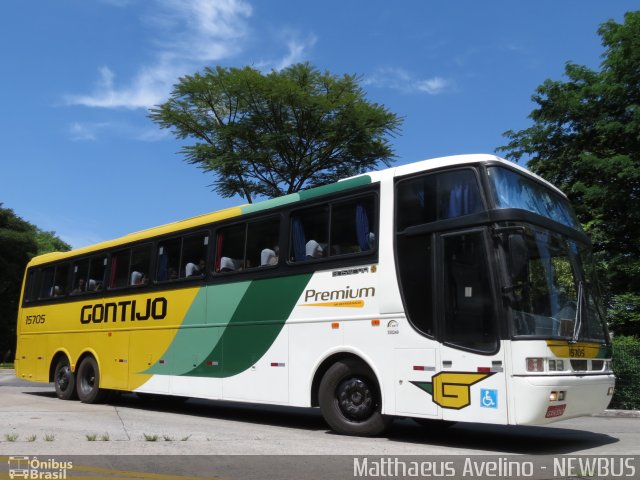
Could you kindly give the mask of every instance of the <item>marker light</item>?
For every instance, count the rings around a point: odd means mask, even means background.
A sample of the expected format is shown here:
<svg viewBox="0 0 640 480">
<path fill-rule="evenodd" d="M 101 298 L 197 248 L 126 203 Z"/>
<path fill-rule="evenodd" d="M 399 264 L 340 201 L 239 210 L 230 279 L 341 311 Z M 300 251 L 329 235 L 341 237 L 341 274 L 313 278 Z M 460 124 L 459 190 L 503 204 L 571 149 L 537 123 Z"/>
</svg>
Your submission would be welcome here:
<svg viewBox="0 0 640 480">
<path fill-rule="evenodd" d="M 608 390 L 607 394 L 608 396 L 612 396 L 614 394 L 615 388 L 616 387 L 609 387 Z"/>
<path fill-rule="evenodd" d="M 549 399 L 550 402 L 553 402 L 558 400 L 558 392 L 554 391 L 553 390 L 550 394 Z"/>
<path fill-rule="evenodd" d="M 562 360 L 553 360 L 549 359 L 548 362 L 548 370 L 551 371 L 563 371 L 564 369 L 564 361 Z"/>
<path fill-rule="evenodd" d="M 530 357 L 526 359 L 527 371 L 532 372 L 543 372 L 544 370 L 544 362 L 543 358 L 535 357 Z"/>
</svg>

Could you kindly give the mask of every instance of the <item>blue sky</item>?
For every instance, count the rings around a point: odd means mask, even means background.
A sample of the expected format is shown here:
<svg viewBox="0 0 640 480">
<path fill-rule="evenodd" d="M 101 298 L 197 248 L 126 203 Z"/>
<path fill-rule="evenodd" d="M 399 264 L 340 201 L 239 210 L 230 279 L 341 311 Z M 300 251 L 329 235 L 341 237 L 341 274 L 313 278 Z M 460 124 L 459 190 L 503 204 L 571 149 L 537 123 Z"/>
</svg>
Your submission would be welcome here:
<svg viewBox="0 0 640 480">
<path fill-rule="evenodd" d="M 534 89 L 547 78 L 561 79 L 567 60 L 597 68 L 603 51 L 596 30 L 601 23 L 611 18 L 621 22 L 625 12 L 639 8 L 634 0 L 497 1 L 457 0 L 326 0 L 319 2 L 268 0 L 5 0 L 0 18 L 0 52 L 2 57 L 0 135 L 0 202 L 40 228 L 52 230 L 76 248 L 135 231 L 242 203 L 241 198 L 221 199 L 208 187 L 213 180 L 179 156 L 181 143 L 147 119 L 148 108 L 164 101 L 180 75 L 195 73 L 206 66 L 252 66 L 268 72 L 303 60 L 336 74 L 359 74 L 369 100 L 381 103 L 404 118 L 401 135 L 392 140 L 400 164 L 450 154 L 493 152 L 504 143 L 503 131 L 528 127 Z"/>
</svg>

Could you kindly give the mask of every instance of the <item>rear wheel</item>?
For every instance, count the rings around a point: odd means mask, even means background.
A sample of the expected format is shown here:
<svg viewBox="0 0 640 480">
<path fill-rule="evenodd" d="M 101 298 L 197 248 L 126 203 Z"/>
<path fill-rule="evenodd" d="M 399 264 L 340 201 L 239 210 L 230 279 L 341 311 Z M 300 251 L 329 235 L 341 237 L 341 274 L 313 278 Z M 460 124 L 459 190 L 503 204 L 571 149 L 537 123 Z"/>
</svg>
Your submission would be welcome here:
<svg viewBox="0 0 640 480">
<path fill-rule="evenodd" d="M 366 365 L 354 360 L 344 360 L 336 363 L 329 368 L 323 377 L 319 389 L 319 404 L 323 416 L 332 429 L 338 433 L 349 435 L 366 436 L 372 436 L 382 433 L 391 422 L 393 418 L 381 415 L 381 402 L 379 386 L 372 371 Z"/>
<path fill-rule="evenodd" d="M 54 371 L 54 381 L 55 391 L 58 398 L 64 400 L 71 400 L 77 398 L 76 385 L 76 379 L 74 374 L 71 370 L 70 363 L 66 356 L 61 356 L 57 362 Z"/>
<path fill-rule="evenodd" d="M 83 359 L 78 369 L 76 381 L 77 385 L 77 393 L 80 400 L 84 403 L 101 403 L 105 401 L 109 393 L 107 390 L 99 388 L 100 380 L 99 368 L 97 362 L 93 357 L 90 356 Z"/>
</svg>

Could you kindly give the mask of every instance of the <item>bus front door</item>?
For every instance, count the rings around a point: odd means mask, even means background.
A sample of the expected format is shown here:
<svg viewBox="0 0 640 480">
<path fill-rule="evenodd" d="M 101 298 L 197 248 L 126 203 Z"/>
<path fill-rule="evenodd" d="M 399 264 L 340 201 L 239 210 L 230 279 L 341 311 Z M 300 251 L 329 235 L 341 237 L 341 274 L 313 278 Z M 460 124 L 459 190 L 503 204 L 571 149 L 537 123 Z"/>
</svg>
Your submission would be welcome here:
<svg viewBox="0 0 640 480">
<path fill-rule="evenodd" d="M 438 253 L 437 284 L 439 302 L 439 335 L 442 345 L 439 357 L 439 372 L 432 377 L 432 391 L 433 401 L 443 408 L 443 420 L 507 424 L 506 384 L 504 363 L 505 355 L 500 340 L 499 327 L 493 281 L 495 269 L 490 258 L 488 246 L 490 238 L 486 229 L 480 228 L 438 235 L 437 248 Z"/>
</svg>

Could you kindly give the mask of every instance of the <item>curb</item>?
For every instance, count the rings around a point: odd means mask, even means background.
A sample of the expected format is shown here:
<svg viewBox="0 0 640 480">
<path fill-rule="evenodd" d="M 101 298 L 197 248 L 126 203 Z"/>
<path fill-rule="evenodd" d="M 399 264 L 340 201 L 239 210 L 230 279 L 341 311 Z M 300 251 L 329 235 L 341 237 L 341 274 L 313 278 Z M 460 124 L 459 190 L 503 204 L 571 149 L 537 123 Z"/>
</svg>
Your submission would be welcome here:
<svg viewBox="0 0 640 480">
<path fill-rule="evenodd" d="M 607 417 L 630 418 L 640 418 L 640 410 L 605 410 L 604 412 L 597 414 L 591 415 L 597 417 Z"/>
</svg>

